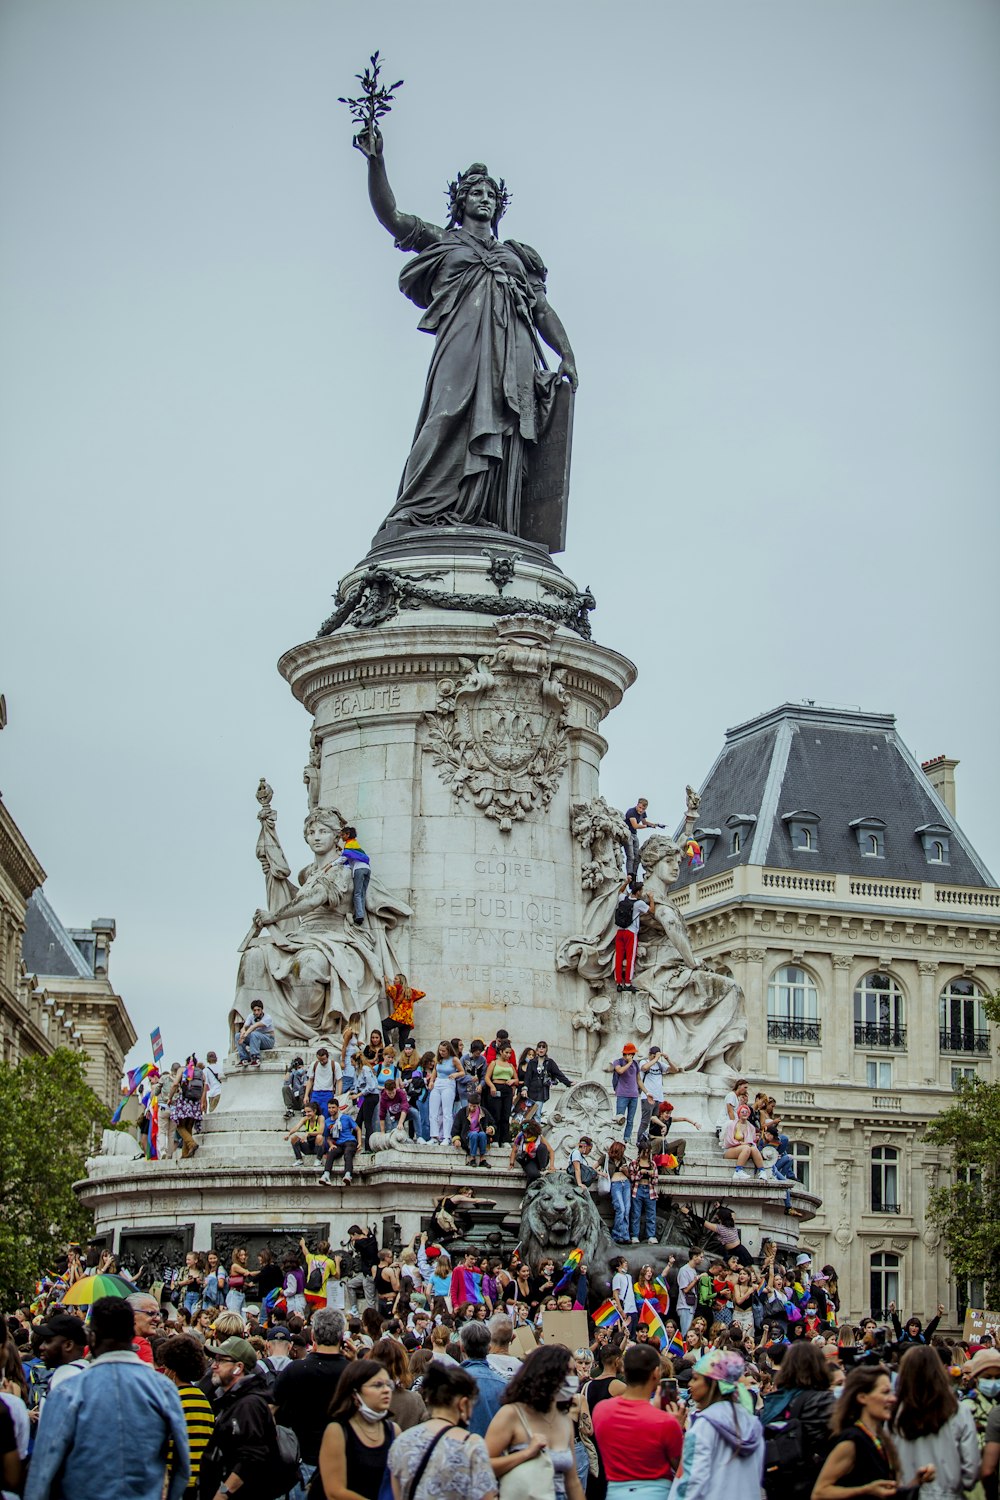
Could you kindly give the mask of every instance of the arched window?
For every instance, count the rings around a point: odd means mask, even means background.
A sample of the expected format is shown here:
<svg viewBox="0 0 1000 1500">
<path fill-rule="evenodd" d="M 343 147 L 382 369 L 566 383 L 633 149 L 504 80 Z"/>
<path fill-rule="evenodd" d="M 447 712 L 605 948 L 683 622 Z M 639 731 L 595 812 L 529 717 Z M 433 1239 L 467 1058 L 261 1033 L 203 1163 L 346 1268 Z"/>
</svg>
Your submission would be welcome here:
<svg viewBox="0 0 1000 1500">
<path fill-rule="evenodd" d="M 807 826 L 804 826 L 797 830 L 795 848 L 805 851 L 813 850 L 814 845 L 814 837 L 812 829 Z"/>
<path fill-rule="evenodd" d="M 732 832 L 731 839 L 731 854 L 736 854 L 740 852 L 741 848 L 741 838 L 740 831 L 737 829 Z"/>
<path fill-rule="evenodd" d="M 769 982 L 767 1009 L 769 1042 L 793 1042 L 820 1044 L 821 1030 L 818 1018 L 818 992 L 812 976 L 801 967 L 790 965 L 778 969 Z"/>
<path fill-rule="evenodd" d="M 899 1152 L 897 1148 L 888 1146 L 875 1146 L 871 1152 L 871 1207 L 873 1212 L 900 1213 L 899 1174 Z"/>
<path fill-rule="evenodd" d="M 896 1048 L 906 1048 L 904 995 L 894 976 L 878 972 L 870 972 L 861 979 L 854 992 L 854 1037 L 856 1046 Z"/>
<path fill-rule="evenodd" d="M 867 836 L 867 854 L 873 857 L 881 857 L 881 848 L 879 836 L 873 833 Z"/>
<path fill-rule="evenodd" d="M 959 977 L 952 980 L 940 993 L 939 1008 L 940 1047 L 942 1051 L 952 1052 L 988 1054 L 990 1050 L 989 1031 L 982 990 L 973 980 Z"/>
<path fill-rule="evenodd" d="M 941 840 L 935 840 L 932 844 L 932 862 L 937 863 L 944 863 L 945 859 L 945 847 Z"/>
<path fill-rule="evenodd" d="M 870 1267 L 870 1285 L 871 1315 L 878 1320 L 887 1319 L 890 1302 L 900 1309 L 902 1305 L 900 1293 L 900 1256 L 889 1252 L 876 1252 L 871 1256 Z"/>
</svg>

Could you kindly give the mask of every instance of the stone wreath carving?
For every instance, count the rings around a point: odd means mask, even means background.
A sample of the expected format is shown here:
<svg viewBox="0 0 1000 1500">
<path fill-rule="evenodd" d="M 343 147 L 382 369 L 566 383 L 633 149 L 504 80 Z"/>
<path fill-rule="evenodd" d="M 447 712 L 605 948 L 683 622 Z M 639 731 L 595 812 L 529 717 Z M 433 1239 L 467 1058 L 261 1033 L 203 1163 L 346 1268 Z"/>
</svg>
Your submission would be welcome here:
<svg viewBox="0 0 1000 1500">
<path fill-rule="evenodd" d="M 622 851 L 628 843 L 624 814 L 614 808 L 600 795 L 588 801 L 573 804 L 571 828 L 574 839 L 587 851 L 590 857 L 581 868 L 581 883 L 584 889 L 592 891 L 602 888 L 609 876 L 614 882 L 622 879 L 625 861 Z"/>
<path fill-rule="evenodd" d="M 597 603 L 589 587 L 581 592 L 549 589 L 560 602 L 552 603 L 501 596 L 493 597 L 476 594 L 458 594 L 421 586 L 424 580 L 437 580 L 444 576 L 441 572 L 402 574 L 380 565 L 370 565 L 343 599 L 338 588 L 335 598 L 336 608 L 318 630 L 317 637 L 329 636 L 349 621 L 355 628 L 375 628 L 396 616 L 401 609 L 417 609 L 424 605 L 443 609 L 510 617 L 528 612 L 556 625 L 563 625 L 588 641 L 592 635 L 589 615 Z"/>
<path fill-rule="evenodd" d="M 523 614 L 495 624 L 502 644 L 475 664 L 467 657 L 460 660 L 465 672 L 461 679 L 443 678 L 439 682 L 436 710 L 424 715 L 429 737 L 424 747 L 456 799 L 469 798 L 506 833 L 532 809 L 545 809 L 556 791 L 568 759 L 569 698 L 560 673 L 553 670 L 548 647 L 556 628 L 553 622 Z"/>
</svg>

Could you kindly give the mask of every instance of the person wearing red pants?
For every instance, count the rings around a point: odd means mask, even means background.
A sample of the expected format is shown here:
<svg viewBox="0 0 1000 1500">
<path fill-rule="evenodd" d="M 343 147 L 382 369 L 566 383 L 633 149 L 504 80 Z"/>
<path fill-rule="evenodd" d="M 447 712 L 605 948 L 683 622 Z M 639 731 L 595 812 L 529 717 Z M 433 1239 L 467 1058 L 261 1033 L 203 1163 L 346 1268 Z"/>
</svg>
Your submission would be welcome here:
<svg viewBox="0 0 1000 1500">
<path fill-rule="evenodd" d="M 640 919 L 642 915 L 655 910 L 653 898 L 645 899 L 642 894 L 643 888 L 641 881 L 624 884 L 622 894 L 615 911 L 616 929 L 614 955 L 614 975 L 618 991 L 635 991 L 632 983 Z"/>
</svg>

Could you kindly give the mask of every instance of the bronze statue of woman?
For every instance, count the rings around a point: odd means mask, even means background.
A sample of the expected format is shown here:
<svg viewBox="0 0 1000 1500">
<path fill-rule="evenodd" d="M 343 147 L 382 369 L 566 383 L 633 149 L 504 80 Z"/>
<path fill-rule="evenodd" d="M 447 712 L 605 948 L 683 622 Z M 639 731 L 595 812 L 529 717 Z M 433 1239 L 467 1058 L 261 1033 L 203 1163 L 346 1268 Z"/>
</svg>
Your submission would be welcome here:
<svg viewBox="0 0 1000 1500">
<path fill-rule="evenodd" d="M 386 173 L 381 132 L 374 125 L 355 137 L 355 144 L 368 160 L 370 200 L 378 221 L 393 235 L 398 249 L 416 253 L 399 277 L 401 291 L 425 312 L 418 327 L 436 337 L 413 443 L 394 507 L 383 526 L 490 526 L 523 537 L 522 494 L 529 453 L 545 431 L 561 379 L 575 390 L 578 380 L 572 348 L 562 323 L 546 299 L 546 269 L 535 249 L 515 241 L 498 241 L 495 231 L 509 201 L 503 182 L 492 178 L 483 164 L 475 163 L 449 186 L 450 218 L 444 229 L 398 210 Z M 561 357 L 557 372 L 545 368 L 540 339 Z"/>
</svg>

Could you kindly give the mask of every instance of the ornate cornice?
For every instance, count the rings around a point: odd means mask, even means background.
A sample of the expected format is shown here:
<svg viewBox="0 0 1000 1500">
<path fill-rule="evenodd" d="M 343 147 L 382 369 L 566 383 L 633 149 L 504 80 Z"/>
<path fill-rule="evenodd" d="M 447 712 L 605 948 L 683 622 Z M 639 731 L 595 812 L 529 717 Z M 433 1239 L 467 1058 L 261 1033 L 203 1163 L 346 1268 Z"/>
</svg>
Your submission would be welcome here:
<svg viewBox="0 0 1000 1500">
<path fill-rule="evenodd" d="M 5 805 L 0 796 L 0 866 L 8 875 L 26 902 L 32 894 L 45 880 L 46 874 Z"/>
</svg>

